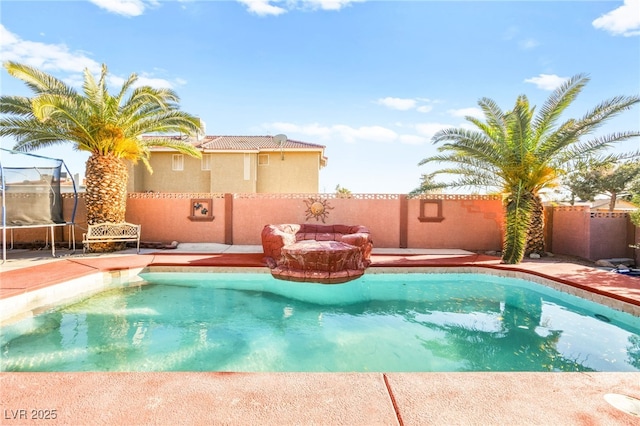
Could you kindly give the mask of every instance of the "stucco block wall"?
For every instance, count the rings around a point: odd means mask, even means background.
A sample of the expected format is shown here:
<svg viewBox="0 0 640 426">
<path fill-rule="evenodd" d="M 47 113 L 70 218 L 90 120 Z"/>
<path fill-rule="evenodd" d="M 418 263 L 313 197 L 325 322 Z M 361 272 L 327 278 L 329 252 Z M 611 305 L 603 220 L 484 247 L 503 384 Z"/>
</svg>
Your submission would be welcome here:
<svg viewBox="0 0 640 426">
<path fill-rule="evenodd" d="M 378 247 L 398 247 L 400 227 L 399 223 L 399 195 L 388 196 L 382 195 L 373 196 L 369 199 L 358 199 L 324 198 L 320 195 L 312 194 L 307 197 L 300 195 L 293 195 L 289 198 L 285 195 L 278 196 L 239 194 L 233 201 L 234 218 L 233 223 L 233 238 L 235 244 L 261 244 L 260 234 L 264 226 L 268 224 L 299 223 L 314 223 L 323 224 L 322 218 L 318 219 L 311 217 L 307 219 L 308 204 L 311 198 L 326 200 L 326 214 L 324 218 L 324 224 L 364 225 L 370 229 L 374 245 Z"/>
<path fill-rule="evenodd" d="M 421 199 L 408 199 L 404 194 L 353 194 L 352 198 L 340 198 L 333 194 L 233 194 L 211 193 L 131 193 L 128 199 L 126 221 L 142 224 L 142 240 L 146 242 L 192 242 L 259 245 L 262 228 L 267 224 L 290 223 L 324 223 L 309 215 L 310 200 L 319 200 L 325 204 L 324 224 L 366 225 L 370 229 L 375 248 L 431 248 L 438 249 L 457 248 L 478 251 L 501 250 L 504 229 L 501 199 L 488 196 L 429 196 L 421 209 Z M 554 207 L 548 223 L 552 252 L 594 260 L 613 257 L 634 257 L 640 266 L 640 250 L 629 249 L 629 244 L 640 244 L 640 229 L 631 224 L 627 214 L 613 214 L 591 213 L 587 207 Z M 47 238 L 48 228 L 18 229 L 14 231 L 14 240 L 18 243 L 44 242 Z M 192 206 L 195 199 L 211 199 L 212 221 L 190 220 Z M 86 211 L 83 194 L 79 194 L 79 199 L 76 216 L 76 241 L 80 242 L 86 227 Z M 73 203 L 71 194 L 63 194 L 64 218 L 70 220 Z M 55 228 L 56 242 L 68 241 L 68 229 Z M 432 219 L 439 217 L 443 220 L 420 221 L 420 217 Z"/>
<path fill-rule="evenodd" d="M 588 259 L 595 260 L 613 258 L 625 258 L 632 255 L 628 246 L 631 242 L 627 243 L 627 225 L 629 221 L 627 214 L 621 213 L 591 213 L 590 222 L 590 236 L 589 243 L 590 251 Z"/>
<path fill-rule="evenodd" d="M 552 236 L 552 252 L 559 254 L 572 255 L 595 261 L 601 259 L 628 257 L 638 257 L 629 246 L 637 235 L 637 230 L 630 223 L 629 215 L 625 213 L 593 212 L 586 206 L 564 206 L 554 208 L 553 213 Z"/>
<path fill-rule="evenodd" d="M 553 244 L 550 251 L 558 254 L 571 255 L 577 256 L 588 259 L 590 250 L 589 244 L 590 238 L 590 228 L 589 224 L 590 214 L 589 208 L 585 206 L 579 206 L 577 207 L 556 207 L 553 211 L 553 229 L 552 238 Z"/>
<path fill-rule="evenodd" d="M 174 241 L 200 243 L 224 242 L 224 230 L 225 216 L 224 199 L 221 194 L 131 194 L 127 202 L 127 221 L 141 225 L 141 240 L 149 242 L 170 242 Z M 212 211 L 213 221 L 194 221 L 189 219 L 194 199 L 212 198 Z"/>
<path fill-rule="evenodd" d="M 480 197 L 475 199 L 462 196 L 459 200 L 453 199 L 442 199 L 439 213 L 437 203 L 426 203 L 421 207 L 421 199 L 411 199 L 408 203 L 408 239 L 407 244 L 409 248 L 456 248 L 476 251 L 501 250 L 503 235 L 503 210 L 501 198 L 487 199 Z M 437 219 L 440 214 L 442 220 Z"/>
</svg>

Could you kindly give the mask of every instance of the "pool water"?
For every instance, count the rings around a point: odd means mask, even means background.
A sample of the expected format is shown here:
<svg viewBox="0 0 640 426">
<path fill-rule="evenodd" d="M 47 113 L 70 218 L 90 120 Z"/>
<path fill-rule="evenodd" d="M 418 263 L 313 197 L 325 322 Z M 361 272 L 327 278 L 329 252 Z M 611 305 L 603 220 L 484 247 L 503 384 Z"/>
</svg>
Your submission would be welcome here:
<svg viewBox="0 0 640 426">
<path fill-rule="evenodd" d="M 222 371 L 375 372 L 534 371 L 640 371 L 640 318 L 527 281 L 479 274 L 370 274 L 345 284 L 323 285 L 274 280 L 269 274 L 203 273 L 142 273 L 143 283 L 101 293 L 83 301 L 2 328 L 1 342 L 1 371 Z"/>
</svg>

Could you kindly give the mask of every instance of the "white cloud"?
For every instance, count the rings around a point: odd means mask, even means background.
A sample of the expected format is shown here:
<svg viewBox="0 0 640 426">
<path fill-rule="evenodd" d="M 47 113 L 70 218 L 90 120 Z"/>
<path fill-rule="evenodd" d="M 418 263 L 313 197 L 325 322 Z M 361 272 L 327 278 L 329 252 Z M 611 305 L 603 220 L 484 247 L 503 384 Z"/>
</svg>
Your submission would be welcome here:
<svg viewBox="0 0 640 426">
<path fill-rule="evenodd" d="M 280 0 L 235 0 L 246 6 L 249 12 L 262 16 L 270 15 L 275 16 L 282 14 L 294 9 L 311 10 L 317 10 L 336 11 L 348 6 L 353 3 L 366 1 L 364 0 L 288 0 L 284 1 Z M 274 5 L 282 1 L 282 7 Z"/>
<path fill-rule="evenodd" d="M 367 142 L 385 142 L 383 143 L 393 142 L 397 137 L 397 133 L 381 126 L 364 126 L 357 128 L 345 125 L 334 125 L 330 127 L 332 138 L 336 138 L 348 143 Z"/>
<path fill-rule="evenodd" d="M 54 75 L 73 87 L 81 87 L 83 82 L 83 73 L 86 68 L 97 78 L 101 71 L 101 64 L 90 58 L 83 52 L 73 52 L 64 44 L 49 44 L 23 40 L 0 24 L 0 56 L 5 61 L 12 61 L 31 66 Z M 170 88 L 175 85 L 165 79 L 156 78 L 146 75 L 141 75 L 135 86 L 147 85 L 158 88 Z M 126 79 L 109 73 L 109 84 L 119 88 Z M 180 85 L 184 84 L 184 80 L 176 79 L 176 84 Z M 66 74 L 59 77 L 60 72 Z"/>
<path fill-rule="evenodd" d="M 470 107 L 472 108 L 452 109 L 446 111 L 451 115 L 455 117 L 461 117 L 463 118 L 469 116 L 477 118 L 481 118 L 485 116 L 484 115 L 481 109 L 476 107 Z"/>
<path fill-rule="evenodd" d="M 261 126 L 271 132 L 288 134 L 291 138 L 292 134 L 300 135 L 300 137 L 308 137 L 318 139 L 322 141 L 339 141 L 348 143 L 367 142 L 375 142 L 388 143 L 393 142 L 399 139 L 398 134 L 393 130 L 380 126 L 368 126 L 356 127 L 340 124 L 328 126 L 323 126 L 317 123 L 303 125 L 299 125 L 291 123 L 275 122 L 277 123 L 267 123 Z"/>
<path fill-rule="evenodd" d="M 87 56 L 82 52 L 71 52 L 67 46 L 63 44 L 49 44 L 24 40 L 12 33 L 0 24 L 0 57 L 5 61 L 12 61 L 21 63 L 32 66 L 47 72 L 55 71 L 74 72 L 76 73 L 81 72 L 86 68 L 95 73 L 99 73 L 101 68 L 100 64 Z"/>
<path fill-rule="evenodd" d="M 134 86 L 136 87 L 145 86 L 150 86 L 156 88 L 172 88 L 174 85 L 167 80 L 159 78 L 154 78 L 143 76 L 139 76 Z"/>
<path fill-rule="evenodd" d="M 315 123 L 301 125 L 285 122 L 262 123 L 262 128 L 273 134 L 282 133 L 286 134 L 293 139 L 299 138 L 303 140 L 311 139 L 318 143 L 336 142 L 341 143 L 398 143 L 410 145 L 425 145 L 436 131 L 453 126 L 449 125 L 432 123 L 398 126 L 414 129 L 417 134 L 404 133 L 400 134 L 389 128 L 377 125 L 356 127 L 342 124 L 328 125 L 322 125 Z"/>
<path fill-rule="evenodd" d="M 414 109 L 419 112 L 423 113 L 427 113 L 433 110 L 433 105 L 418 105 L 421 103 L 437 103 L 440 101 L 431 100 L 427 98 L 403 98 L 387 97 L 385 98 L 381 98 L 375 101 L 375 103 L 385 106 L 391 109 L 403 111 L 413 110 Z"/>
<path fill-rule="evenodd" d="M 422 136 L 430 140 L 438 131 L 449 128 L 454 127 L 450 124 L 434 123 L 420 123 L 415 126 L 417 132 Z"/>
<path fill-rule="evenodd" d="M 429 105 L 424 105 L 417 108 L 417 111 L 423 113 L 427 113 L 433 110 L 433 106 Z"/>
<path fill-rule="evenodd" d="M 538 88 L 550 91 L 554 90 L 566 81 L 568 80 L 568 78 L 555 75 L 544 74 L 540 74 L 539 76 L 523 80 L 527 83 L 531 83 L 535 84 Z"/>
<path fill-rule="evenodd" d="M 593 21 L 592 24 L 595 28 L 604 30 L 614 35 L 622 35 L 626 37 L 640 35 L 640 0 L 625 0 L 623 5 L 601 16 Z"/>
<path fill-rule="evenodd" d="M 355 2 L 361 2 L 365 0 L 300 0 L 303 5 L 309 6 L 313 9 L 332 10 L 339 10 Z"/>
<path fill-rule="evenodd" d="M 143 14 L 147 6 L 154 6 L 158 5 L 158 1 L 129 0 L 89 0 L 90 2 L 107 11 L 113 13 L 129 17 L 138 16 Z"/>
<path fill-rule="evenodd" d="M 420 145 L 424 144 L 428 142 L 428 138 L 422 136 L 416 135 L 403 134 L 398 137 L 399 142 L 404 143 L 402 144 L 416 145 Z"/>
<path fill-rule="evenodd" d="M 403 111 L 408 110 L 415 108 L 416 104 L 416 100 L 412 99 L 395 98 L 391 97 L 387 97 L 385 98 L 381 98 L 376 101 L 377 104 L 383 105 L 389 108 Z"/>
<path fill-rule="evenodd" d="M 271 15 L 276 16 L 287 12 L 286 9 L 270 4 L 272 0 L 236 0 L 240 3 L 248 7 L 247 8 L 249 12 L 254 13 L 260 16 L 264 16 Z"/>
</svg>

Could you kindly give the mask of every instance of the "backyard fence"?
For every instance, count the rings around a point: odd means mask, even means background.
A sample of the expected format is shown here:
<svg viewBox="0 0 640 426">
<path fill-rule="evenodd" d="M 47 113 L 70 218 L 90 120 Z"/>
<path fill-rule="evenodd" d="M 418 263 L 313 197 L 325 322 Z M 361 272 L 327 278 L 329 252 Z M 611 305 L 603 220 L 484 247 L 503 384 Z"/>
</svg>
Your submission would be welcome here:
<svg viewBox="0 0 640 426">
<path fill-rule="evenodd" d="M 219 243 L 241 245 L 259 245 L 262 228 L 268 224 L 295 223 L 314 223 L 364 225 L 370 229 L 375 248 L 395 248 L 463 249 L 473 251 L 497 251 L 501 249 L 504 230 L 504 214 L 501 196 L 433 194 L 410 198 L 403 194 L 351 194 L 347 196 L 336 194 L 234 194 L 212 193 L 132 193 L 128 196 L 126 221 L 142 225 L 142 242 Z M 604 258 L 630 257 L 640 264 L 640 252 L 628 246 L 640 243 L 640 230 L 631 224 L 628 213 L 593 213 L 587 206 L 557 207 L 546 207 L 546 246 L 548 251 L 593 260 Z M 46 237 L 42 230 L 17 229 L 12 236 L 15 242 L 43 241 Z M 76 239 L 86 228 L 86 212 L 83 196 L 80 192 L 76 214 Z M 64 194 L 63 201 L 65 215 L 70 215 L 73 202 Z M 60 228 L 56 241 L 68 241 L 69 233 Z"/>
</svg>

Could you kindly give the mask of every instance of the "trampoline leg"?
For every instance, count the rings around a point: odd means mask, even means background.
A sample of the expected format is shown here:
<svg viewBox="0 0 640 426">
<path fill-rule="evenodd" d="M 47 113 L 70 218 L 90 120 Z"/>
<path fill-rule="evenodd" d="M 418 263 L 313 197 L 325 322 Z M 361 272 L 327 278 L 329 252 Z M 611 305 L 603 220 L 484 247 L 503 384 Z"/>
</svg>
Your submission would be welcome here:
<svg viewBox="0 0 640 426">
<path fill-rule="evenodd" d="M 70 251 L 72 248 L 72 254 L 74 254 L 76 250 L 75 233 L 75 225 L 76 224 L 72 223 L 68 225 L 70 226 L 68 233 L 69 231 L 69 243 L 68 247 Z"/>
<path fill-rule="evenodd" d="M 55 257 L 55 245 L 54 234 L 55 234 L 54 230 L 54 226 L 52 226 L 50 227 L 51 233 L 51 243 L 52 257 Z"/>
</svg>

